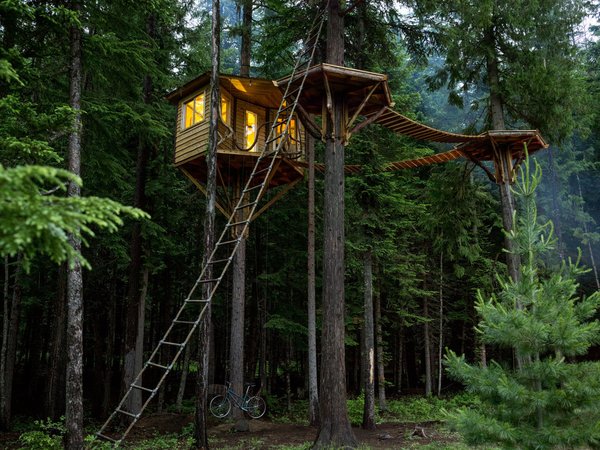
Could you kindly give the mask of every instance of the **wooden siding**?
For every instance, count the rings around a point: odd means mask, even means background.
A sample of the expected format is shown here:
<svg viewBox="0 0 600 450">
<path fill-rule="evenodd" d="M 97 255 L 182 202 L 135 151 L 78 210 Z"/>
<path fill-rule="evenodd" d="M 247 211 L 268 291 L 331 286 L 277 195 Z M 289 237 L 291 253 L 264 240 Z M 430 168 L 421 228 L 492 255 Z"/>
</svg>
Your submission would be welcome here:
<svg viewBox="0 0 600 450">
<path fill-rule="evenodd" d="M 207 87 L 196 92 L 192 95 L 184 99 L 178 104 L 177 123 L 175 150 L 175 165 L 179 165 L 184 162 L 192 159 L 198 157 L 201 153 L 205 152 L 208 142 L 209 124 L 209 119 L 210 91 Z M 183 123 L 183 106 L 186 101 L 203 92 L 205 96 L 204 105 L 204 120 L 184 130 Z"/>
<path fill-rule="evenodd" d="M 193 160 L 201 156 L 207 150 L 209 135 L 209 128 L 210 94 L 208 85 L 183 99 L 178 105 L 174 164 L 177 166 Z M 252 148 L 252 152 L 261 151 L 264 146 L 270 123 L 266 123 L 268 117 L 272 117 L 276 112 L 239 99 L 235 99 L 227 89 L 222 87 L 220 93 L 229 100 L 230 112 L 229 125 L 234 131 L 236 137 L 230 135 L 230 131 L 226 125 L 219 121 L 219 135 L 222 140 L 218 151 L 231 152 L 241 152 L 245 144 L 245 114 L 247 110 L 254 112 L 258 118 L 258 144 Z M 183 103 L 202 92 L 205 96 L 205 108 L 203 121 L 183 130 Z M 301 123 L 297 120 L 300 142 L 289 145 L 287 150 L 290 155 L 302 151 L 302 156 L 297 159 L 304 160 L 306 132 Z"/>
</svg>

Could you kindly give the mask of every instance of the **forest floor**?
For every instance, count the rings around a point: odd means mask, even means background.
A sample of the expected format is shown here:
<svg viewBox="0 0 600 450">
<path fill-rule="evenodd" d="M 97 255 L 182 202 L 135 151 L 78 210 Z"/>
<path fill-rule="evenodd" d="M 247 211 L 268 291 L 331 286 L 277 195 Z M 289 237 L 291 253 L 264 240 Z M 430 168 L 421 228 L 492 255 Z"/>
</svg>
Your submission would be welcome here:
<svg viewBox="0 0 600 450">
<path fill-rule="evenodd" d="M 348 400 L 348 413 L 360 450 L 379 449 L 462 450 L 469 449 L 456 433 L 450 432 L 445 422 L 445 411 L 453 411 L 460 407 L 470 407 L 476 405 L 476 399 L 469 395 L 461 394 L 441 399 L 433 397 L 410 396 L 389 400 L 387 411 L 376 413 L 377 426 L 375 430 L 364 430 L 358 426 L 362 420 L 363 401 L 361 397 Z M 306 401 L 298 401 L 288 404 L 271 396 L 269 400 L 270 409 L 263 419 L 249 421 L 249 432 L 232 432 L 233 422 L 209 417 L 209 442 L 211 449 L 232 450 L 260 450 L 265 449 L 288 450 L 308 450 L 317 436 L 317 429 L 307 425 L 308 405 Z M 170 450 L 189 449 L 192 442 L 193 428 L 193 401 L 184 404 L 182 413 L 175 413 L 169 407 L 166 412 L 148 414 L 139 421 L 128 436 L 122 448 L 133 450 Z M 49 421 L 35 421 L 24 418 L 16 422 L 14 432 L 0 434 L 0 449 L 30 449 L 61 450 L 62 436 L 65 432 L 64 423 Z M 100 427 L 100 423 L 87 423 L 86 430 L 89 449 L 104 450 L 110 448 L 97 441 L 89 442 L 93 435 Z"/>
<path fill-rule="evenodd" d="M 232 422 L 226 422 L 213 425 L 209 428 L 209 443 L 213 449 L 244 450 L 275 449 L 304 449 L 309 447 L 316 437 L 317 429 L 306 425 L 289 423 L 279 423 L 266 419 L 249 421 L 249 432 L 232 432 Z M 438 422 L 426 422 L 424 423 L 380 423 L 375 430 L 364 430 L 358 427 L 353 428 L 361 449 L 409 449 L 425 447 L 433 449 L 452 448 L 463 448 L 457 436 L 449 432 Z M 132 440 L 133 448 L 137 448 L 135 442 L 146 442 L 159 434 L 178 433 L 192 421 L 192 417 L 174 414 L 153 415 L 142 420 L 133 432 Z M 185 439 L 181 439 L 182 448 L 187 448 Z"/>
</svg>

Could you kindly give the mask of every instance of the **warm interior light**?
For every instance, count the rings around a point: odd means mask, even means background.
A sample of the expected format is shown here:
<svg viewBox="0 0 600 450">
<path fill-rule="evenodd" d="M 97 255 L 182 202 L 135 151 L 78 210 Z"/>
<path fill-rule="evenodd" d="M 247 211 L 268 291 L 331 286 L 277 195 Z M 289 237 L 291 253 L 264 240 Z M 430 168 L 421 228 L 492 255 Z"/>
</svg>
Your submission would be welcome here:
<svg viewBox="0 0 600 450">
<path fill-rule="evenodd" d="M 192 127 L 191 126 L 204 120 L 204 110 L 205 106 L 204 97 L 204 93 L 199 95 L 184 103 L 183 108 L 183 122 L 184 128 Z"/>
<path fill-rule="evenodd" d="M 227 124 L 229 123 L 229 103 L 228 99 L 223 96 L 221 96 L 221 118 L 224 123 Z"/>
<path fill-rule="evenodd" d="M 244 93 L 248 92 L 247 91 L 243 84 L 237 79 L 230 79 L 231 83 L 235 89 Z"/>
<path fill-rule="evenodd" d="M 258 151 L 257 146 L 252 147 L 255 142 L 257 135 L 257 125 L 258 119 L 257 114 L 248 110 L 246 111 L 245 128 L 246 144 L 246 148 L 252 151 Z"/>
</svg>

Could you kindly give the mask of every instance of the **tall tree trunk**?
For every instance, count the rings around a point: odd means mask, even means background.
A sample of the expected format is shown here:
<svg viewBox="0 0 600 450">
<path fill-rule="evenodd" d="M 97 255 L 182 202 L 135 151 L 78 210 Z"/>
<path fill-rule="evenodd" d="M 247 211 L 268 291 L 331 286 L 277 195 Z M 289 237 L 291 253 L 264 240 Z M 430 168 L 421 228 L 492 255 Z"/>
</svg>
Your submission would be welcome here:
<svg viewBox="0 0 600 450">
<path fill-rule="evenodd" d="M 83 286 L 82 267 L 80 262 L 77 258 L 71 264 L 67 271 L 67 356 L 66 379 L 66 450 L 79 450 L 83 448 L 83 382 L 82 378 L 83 366 L 83 299 L 82 292 Z M 81 141 L 82 129 L 81 106 L 82 70 L 82 37 L 79 23 L 71 26 L 70 32 L 71 52 L 70 97 L 70 106 L 75 113 L 72 132 L 69 137 L 68 149 L 69 159 L 69 169 L 74 175 L 81 176 Z M 68 197 L 80 197 L 80 188 L 75 182 L 69 182 L 67 193 Z M 81 241 L 73 236 L 69 236 L 69 241 L 75 252 L 79 254 L 81 250 Z M 81 4 L 76 1 L 73 5 L 73 11 L 75 15 L 79 16 L 81 12 Z"/>
<path fill-rule="evenodd" d="M 192 344 L 191 342 L 185 347 L 184 355 L 181 367 L 181 373 L 179 386 L 177 395 L 176 399 L 176 403 L 175 407 L 177 412 L 181 413 L 183 399 L 184 397 L 189 369 L 189 365 L 192 351 Z"/>
<path fill-rule="evenodd" d="M 372 251 L 369 249 L 364 252 L 363 257 L 364 283 L 364 315 L 363 338 L 363 352 L 364 388 L 364 404 L 362 428 L 370 430 L 375 429 L 375 349 L 373 307 L 373 288 L 372 265 Z"/>
<path fill-rule="evenodd" d="M 344 234 L 344 144 L 342 139 L 345 134 L 344 125 L 344 98 L 342 94 L 333 94 L 332 114 L 322 119 L 328 122 L 326 141 L 325 163 L 324 228 L 323 316 L 321 373 L 320 386 L 320 425 L 314 448 L 345 447 L 355 448 L 357 444 L 347 415 L 346 394 L 344 295 Z M 339 0 L 329 0 L 327 42 L 327 63 L 344 65 L 344 23 L 340 8 Z"/>
<path fill-rule="evenodd" d="M 425 396 L 431 396 L 432 392 L 432 375 L 431 352 L 431 339 L 429 307 L 429 300 L 426 296 L 424 299 L 423 313 L 425 321 L 424 322 L 424 343 L 425 365 Z"/>
<path fill-rule="evenodd" d="M 59 405 L 58 397 L 60 390 L 60 385 L 64 378 L 61 371 L 64 367 L 65 312 L 66 278 L 66 264 L 62 264 L 58 273 L 57 288 L 57 292 L 52 330 L 52 341 L 50 354 L 49 369 L 46 394 L 46 415 L 55 421 L 61 415 L 62 409 Z"/>
<path fill-rule="evenodd" d="M 220 0 L 212 0 L 211 52 L 212 66 L 210 82 L 211 95 L 209 141 L 206 158 L 207 169 L 205 218 L 204 223 L 204 244 L 203 265 L 206 265 L 215 246 L 216 193 L 217 149 L 219 139 L 218 132 L 218 122 L 220 114 L 220 93 L 219 82 L 220 60 Z M 194 447 L 198 449 L 208 449 L 209 445 L 207 429 L 207 414 L 209 378 L 209 368 L 211 341 L 211 325 L 212 317 L 211 304 L 207 303 L 207 308 L 199 329 L 198 356 L 199 367 L 196 385 L 196 393 Z M 209 294 L 212 289 L 212 284 L 206 283 L 203 288 L 203 298 L 208 298 Z M 205 272 L 205 278 L 212 278 L 212 267 L 208 266 Z"/>
<path fill-rule="evenodd" d="M 550 146 L 547 151 L 549 161 L 552 204 L 552 219 L 557 239 L 557 248 L 560 259 L 564 262 L 565 256 L 564 242 L 562 232 L 562 225 L 558 195 L 556 169 L 552 146 Z"/>
<path fill-rule="evenodd" d="M 246 250 L 246 236 L 242 236 L 236 253 L 233 260 L 232 283 L 231 330 L 229 359 L 230 379 L 233 388 L 240 396 L 243 392 L 244 386 L 244 347 L 245 315 L 245 284 Z M 244 416 L 243 411 L 237 408 L 232 408 L 231 414 L 234 419 L 239 420 L 244 420 Z M 235 221 L 239 222 L 247 219 L 246 212 L 242 210 L 236 213 Z M 239 180 L 237 188 L 239 196 L 242 196 L 242 180 Z M 242 232 L 243 226 L 239 225 L 235 231 L 237 238 Z M 238 428 L 242 429 L 246 427 L 239 426 Z"/>
<path fill-rule="evenodd" d="M 385 380 L 384 347 L 383 340 L 381 306 L 380 289 L 377 289 L 374 293 L 374 306 L 375 322 L 376 344 L 377 381 L 378 389 L 378 394 L 379 410 L 382 412 L 387 411 L 387 405 L 385 387 Z M 380 288 L 380 283 L 377 284 Z"/>
<path fill-rule="evenodd" d="M 124 395 L 137 375 L 142 370 L 143 358 L 144 323 L 140 324 L 139 320 L 144 318 L 145 299 L 140 284 L 142 273 L 142 260 L 143 240 L 141 223 L 137 220 L 133 225 L 131 239 L 129 277 L 128 284 L 127 307 L 125 333 L 123 388 Z M 136 163 L 136 179 L 133 203 L 135 207 L 142 209 L 146 208 L 146 194 L 145 190 L 147 177 L 148 165 L 150 157 L 150 149 L 143 136 L 139 136 Z M 142 391 L 135 388 L 127 398 L 126 408 L 135 415 L 141 411 L 142 403 Z M 145 104 L 150 104 L 152 100 L 152 78 L 146 74 L 143 83 L 143 100 Z M 155 14 L 150 14 L 146 21 L 146 30 L 150 39 L 154 39 L 155 31 Z M 147 277 L 147 268 L 143 275 Z M 142 384 L 141 378 L 138 383 Z"/>
<path fill-rule="evenodd" d="M 20 278 L 22 257 L 19 255 L 15 263 L 15 269 L 13 277 L 13 281 L 12 300 L 9 293 L 10 277 L 8 258 L 5 258 L 5 276 L 2 344 L 0 366 L 0 430 L 9 430 L 12 416 L 12 397 L 14 372 L 18 334 L 20 318 L 20 310 L 22 297 L 21 292 Z"/>
<path fill-rule="evenodd" d="M 242 0 L 242 27 L 241 38 L 240 61 L 240 76 L 250 76 L 251 54 L 252 19 L 253 5 L 252 0 Z"/>
<path fill-rule="evenodd" d="M 600 290 L 600 281 L 597 266 L 595 261 L 594 254 L 591 241 L 588 237 L 587 241 L 588 249 L 590 254 L 590 258 L 595 279 L 596 285 L 598 290 Z M 581 184 L 579 174 L 575 171 L 575 175 L 577 182 L 579 195 L 583 210 L 583 197 Z M 588 233 L 588 229 L 587 224 L 584 219 L 582 224 L 585 235 L 589 234 Z"/>
<path fill-rule="evenodd" d="M 442 361 L 443 345 L 443 305 L 444 307 L 443 296 L 443 250 L 440 254 L 439 265 L 440 274 L 439 283 L 439 320 L 438 324 L 439 328 L 438 349 L 438 367 L 437 394 L 439 398 L 441 396 L 443 367 Z"/>
<path fill-rule="evenodd" d="M 308 164 L 308 215 L 307 248 L 308 281 L 307 294 L 308 322 L 308 381 L 309 403 L 309 421 L 311 426 L 316 426 L 319 422 L 319 415 L 318 410 L 319 406 L 318 389 L 317 360 L 316 325 L 316 281 L 315 258 L 315 187 L 314 183 L 315 179 L 314 164 L 315 160 L 314 149 L 314 138 L 307 133 L 307 141 L 306 145 Z"/>
<path fill-rule="evenodd" d="M 512 167 L 510 149 L 500 146 L 498 149 L 498 157 L 495 163 L 501 167 L 497 171 L 501 178 L 497 180 L 499 186 L 501 202 L 503 227 L 507 234 L 513 229 L 513 217 L 515 210 L 515 202 L 510 188 Z M 503 100 L 500 91 L 500 84 L 497 55 L 493 54 L 488 54 L 486 60 L 488 83 L 490 91 L 489 109 L 491 126 L 493 130 L 504 130 L 505 128 Z M 505 236 L 505 247 L 507 251 L 506 258 L 507 266 L 511 279 L 515 281 L 519 279 L 520 273 L 520 258 L 517 252 L 516 245 L 512 240 Z M 491 26 L 486 33 L 486 39 L 490 48 L 495 48 L 495 34 Z"/>
</svg>

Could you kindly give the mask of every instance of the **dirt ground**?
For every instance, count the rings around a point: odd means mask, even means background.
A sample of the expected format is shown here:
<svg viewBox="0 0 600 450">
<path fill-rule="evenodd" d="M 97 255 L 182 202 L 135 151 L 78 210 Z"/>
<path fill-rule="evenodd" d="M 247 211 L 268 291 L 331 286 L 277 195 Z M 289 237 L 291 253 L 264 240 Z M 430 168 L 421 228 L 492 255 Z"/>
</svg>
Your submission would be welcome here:
<svg viewBox="0 0 600 450">
<path fill-rule="evenodd" d="M 247 450 L 277 448 L 283 446 L 300 445 L 314 441 L 317 432 L 316 428 L 304 425 L 275 423 L 267 419 L 249 421 L 250 430 L 246 432 L 233 432 L 231 422 L 213 422 L 209 428 L 209 436 L 211 448 L 216 449 L 231 448 Z M 454 442 L 452 436 L 439 430 L 439 424 L 433 422 L 418 424 L 405 424 L 389 423 L 379 424 L 376 430 L 370 431 L 355 427 L 354 432 L 359 444 L 367 448 L 376 449 L 409 449 L 432 443 L 447 443 Z M 148 417 L 141 420 L 132 433 L 132 440 L 137 440 L 153 434 L 157 431 L 162 433 L 177 432 L 191 421 L 192 417 L 173 414 L 162 414 Z"/>
</svg>

